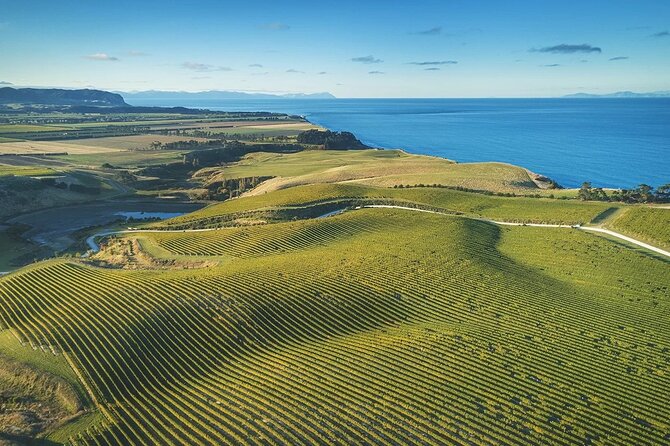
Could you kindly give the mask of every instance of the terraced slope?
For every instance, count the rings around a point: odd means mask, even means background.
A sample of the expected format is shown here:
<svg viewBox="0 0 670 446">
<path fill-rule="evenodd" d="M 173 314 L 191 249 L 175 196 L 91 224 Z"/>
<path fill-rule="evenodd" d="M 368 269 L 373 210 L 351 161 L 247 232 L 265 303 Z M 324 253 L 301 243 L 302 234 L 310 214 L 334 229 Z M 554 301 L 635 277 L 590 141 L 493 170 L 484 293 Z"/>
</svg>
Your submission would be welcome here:
<svg viewBox="0 0 670 446">
<path fill-rule="evenodd" d="M 502 227 L 464 218 L 385 209 L 367 209 L 311 222 L 302 221 L 194 234 L 144 234 L 162 247 L 179 253 L 222 256 L 222 267 L 175 271 L 126 271 L 94 268 L 69 261 L 44 262 L 0 280 L 1 320 L 31 342 L 68 355 L 109 421 L 72 440 L 82 444 L 352 444 L 572 444 L 576 443 L 657 444 L 670 441 L 670 350 L 670 280 L 667 263 L 580 231 Z"/>
</svg>

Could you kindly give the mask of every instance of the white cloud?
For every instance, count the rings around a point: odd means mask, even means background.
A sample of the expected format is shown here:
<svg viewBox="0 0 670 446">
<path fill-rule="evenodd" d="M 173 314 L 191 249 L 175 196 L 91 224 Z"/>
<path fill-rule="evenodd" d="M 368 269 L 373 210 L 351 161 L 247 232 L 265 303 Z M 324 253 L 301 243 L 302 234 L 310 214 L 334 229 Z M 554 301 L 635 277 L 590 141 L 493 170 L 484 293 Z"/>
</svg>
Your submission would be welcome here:
<svg viewBox="0 0 670 446">
<path fill-rule="evenodd" d="M 90 60 L 101 61 L 116 61 L 120 60 L 117 57 L 111 56 L 105 53 L 96 53 L 85 56 L 84 57 Z"/>
<path fill-rule="evenodd" d="M 371 55 L 367 55 L 369 56 L 355 57 L 351 59 L 354 63 L 355 62 L 367 64 L 374 64 L 383 62 L 383 60 L 375 58 L 375 57 Z"/>
<path fill-rule="evenodd" d="M 231 67 L 218 66 L 207 64 L 192 62 L 185 62 L 181 64 L 182 68 L 198 72 L 204 72 L 225 71 L 232 71 Z"/>
</svg>

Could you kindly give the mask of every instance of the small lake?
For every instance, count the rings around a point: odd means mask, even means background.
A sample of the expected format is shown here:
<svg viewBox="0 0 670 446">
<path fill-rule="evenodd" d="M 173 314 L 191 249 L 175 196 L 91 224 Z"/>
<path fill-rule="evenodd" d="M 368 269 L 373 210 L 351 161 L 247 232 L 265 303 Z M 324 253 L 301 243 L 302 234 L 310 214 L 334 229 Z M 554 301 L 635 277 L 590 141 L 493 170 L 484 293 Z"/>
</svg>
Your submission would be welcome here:
<svg viewBox="0 0 670 446">
<path fill-rule="evenodd" d="M 129 200 L 125 201 L 111 201 L 54 208 L 22 215 L 8 220 L 9 224 L 26 224 L 32 228 L 22 235 L 36 243 L 49 246 L 56 251 L 65 250 L 75 242 L 71 235 L 75 232 L 88 227 L 109 225 L 117 221 L 122 221 L 132 219 L 140 220 L 149 219 L 166 219 L 189 213 L 204 207 L 204 203 L 153 200 L 143 201 Z"/>
</svg>

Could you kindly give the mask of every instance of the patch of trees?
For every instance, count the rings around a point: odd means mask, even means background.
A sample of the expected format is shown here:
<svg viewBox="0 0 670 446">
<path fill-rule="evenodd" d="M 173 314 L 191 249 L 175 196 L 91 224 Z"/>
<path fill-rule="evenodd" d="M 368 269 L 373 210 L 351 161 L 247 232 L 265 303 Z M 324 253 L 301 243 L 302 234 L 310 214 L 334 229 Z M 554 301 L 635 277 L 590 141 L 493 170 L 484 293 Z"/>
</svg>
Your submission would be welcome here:
<svg viewBox="0 0 670 446">
<path fill-rule="evenodd" d="M 670 183 L 660 186 L 654 190 L 652 186 L 641 184 L 636 188 L 632 189 L 627 189 L 615 190 L 608 192 L 601 188 L 593 188 L 590 182 L 584 182 L 581 187 L 578 193 L 578 198 L 582 200 L 603 201 L 612 201 L 630 203 L 647 203 L 670 202 Z"/>
<path fill-rule="evenodd" d="M 363 149 L 370 148 L 358 140 L 351 132 L 334 132 L 329 130 L 323 131 L 312 129 L 300 133 L 297 137 L 297 142 L 302 144 L 319 145 L 326 149 L 336 150 L 355 149 Z"/>
<path fill-rule="evenodd" d="M 177 141 L 165 143 L 158 141 L 154 141 L 150 143 L 148 149 L 151 150 L 200 150 L 224 146 L 225 142 L 221 140 L 200 141 L 196 140 L 186 140 L 182 141 Z"/>
<path fill-rule="evenodd" d="M 227 179 L 211 183 L 207 187 L 208 193 L 206 197 L 201 197 L 212 200 L 219 200 L 221 201 L 238 196 L 246 191 L 254 188 L 259 184 L 273 177 L 270 176 L 259 176 L 257 177 L 250 177 Z"/>
</svg>

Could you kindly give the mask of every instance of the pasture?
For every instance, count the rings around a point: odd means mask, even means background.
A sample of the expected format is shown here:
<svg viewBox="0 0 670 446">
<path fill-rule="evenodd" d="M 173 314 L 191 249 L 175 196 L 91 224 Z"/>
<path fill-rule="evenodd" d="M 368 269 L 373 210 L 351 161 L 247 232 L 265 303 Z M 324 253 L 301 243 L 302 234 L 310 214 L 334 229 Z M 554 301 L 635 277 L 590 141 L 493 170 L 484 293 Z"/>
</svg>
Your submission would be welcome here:
<svg viewBox="0 0 670 446">
<path fill-rule="evenodd" d="M 145 150 L 150 148 L 151 143 L 155 142 L 166 143 L 195 140 L 196 141 L 206 141 L 206 138 L 201 138 L 186 136 L 178 136 L 151 134 L 144 134 L 140 135 L 135 135 L 111 137 L 91 138 L 82 139 L 69 141 L 70 144 L 79 145 L 89 147 L 97 147 L 122 150 Z"/>
<path fill-rule="evenodd" d="M 104 147 L 83 145 L 74 143 L 70 141 L 19 141 L 17 142 L 5 142 L 0 145 L 0 154 L 5 155 L 17 154 L 26 155 L 55 154 L 67 153 L 68 154 L 82 154 L 105 153 L 115 152 L 121 150 L 117 148 Z"/>
</svg>

